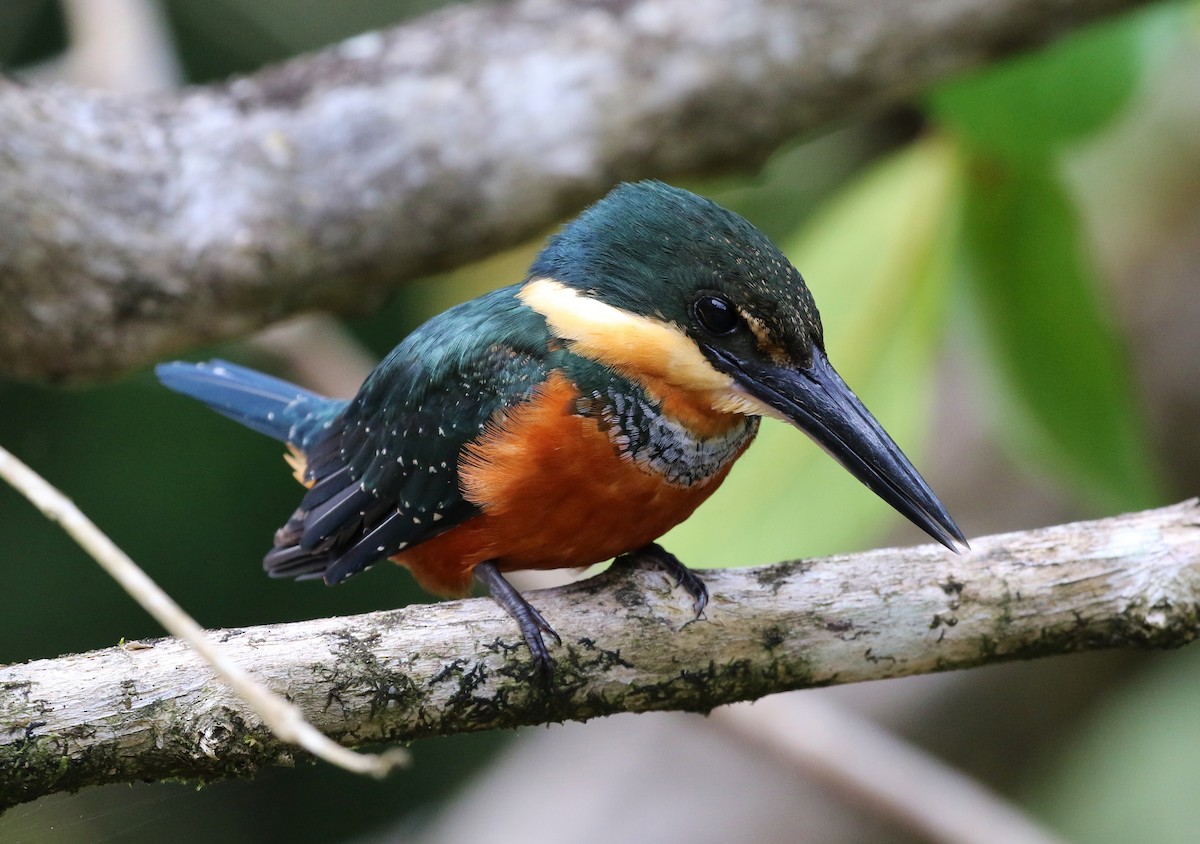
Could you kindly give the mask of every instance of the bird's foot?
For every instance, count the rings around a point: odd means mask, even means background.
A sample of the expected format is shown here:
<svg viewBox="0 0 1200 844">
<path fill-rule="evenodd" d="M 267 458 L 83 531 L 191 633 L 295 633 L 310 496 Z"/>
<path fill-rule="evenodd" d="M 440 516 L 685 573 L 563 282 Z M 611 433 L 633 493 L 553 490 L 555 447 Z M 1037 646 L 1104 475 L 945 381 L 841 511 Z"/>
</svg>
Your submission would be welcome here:
<svg viewBox="0 0 1200 844">
<path fill-rule="evenodd" d="M 489 561 L 477 565 L 474 570 L 474 576 L 488 591 L 491 596 L 516 622 L 529 649 L 539 675 L 546 681 L 553 674 L 553 662 L 544 640 L 543 633 L 547 634 L 555 640 L 556 644 L 561 645 L 561 638 L 544 618 L 502 575 L 495 563 Z"/>
<path fill-rule="evenodd" d="M 702 617 L 709 598 L 706 585 L 696 573 L 685 565 L 675 556 L 656 543 L 650 543 L 637 550 L 618 558 L 617 562 L 631 565 L 648 564 L 664 572 L 674 580 L 676 586 L 684 589 L 693 599 L 697 619 Z"/>
</svg>

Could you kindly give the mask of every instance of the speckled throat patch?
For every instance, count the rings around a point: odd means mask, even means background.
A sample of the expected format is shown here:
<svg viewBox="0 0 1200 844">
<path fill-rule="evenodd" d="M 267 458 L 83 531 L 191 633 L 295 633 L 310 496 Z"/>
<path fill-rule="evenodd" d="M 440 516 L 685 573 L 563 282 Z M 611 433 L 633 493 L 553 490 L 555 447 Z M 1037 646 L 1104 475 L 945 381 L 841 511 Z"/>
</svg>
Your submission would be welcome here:
<svg viewBox="0 0 1200 844">
<path fill-rule="evenodd" d="M 581 415 L 595 419 L 613 443 L 620 455 L 674 486 L 687 487 L 708 481 L 732 462 L 758 432 L 759 417 L 747 416 L 723 434 L 707 438 L 699 438 L 686 427 L 665 415 L 658 404 L 639 390 L 627 392 L 611 388 L 606 390 L 595 390 L 579 399 L 578 408 Z"/>
</svg>

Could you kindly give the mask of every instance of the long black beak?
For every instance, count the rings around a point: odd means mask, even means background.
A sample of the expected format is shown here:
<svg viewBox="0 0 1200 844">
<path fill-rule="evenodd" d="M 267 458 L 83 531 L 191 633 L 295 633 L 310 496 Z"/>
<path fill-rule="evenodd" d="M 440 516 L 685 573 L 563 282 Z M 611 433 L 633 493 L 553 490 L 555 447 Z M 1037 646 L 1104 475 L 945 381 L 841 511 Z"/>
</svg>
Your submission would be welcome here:
<svg viewBox="0 0 1200 844">
<path fill-rule="evenodd" d="M 870 489 L 932 537 L 951 550 L 957 552 L 968 547 L 964 536 L 929 486 L 882 427 L 832 367 L 822 350 L 814 348 L 811 366 L 798 370 L 766 363 L 738 359 L 727 350 L 709 348 L 745 391 L 770 407 L 805 432 Z"/>
</svg>

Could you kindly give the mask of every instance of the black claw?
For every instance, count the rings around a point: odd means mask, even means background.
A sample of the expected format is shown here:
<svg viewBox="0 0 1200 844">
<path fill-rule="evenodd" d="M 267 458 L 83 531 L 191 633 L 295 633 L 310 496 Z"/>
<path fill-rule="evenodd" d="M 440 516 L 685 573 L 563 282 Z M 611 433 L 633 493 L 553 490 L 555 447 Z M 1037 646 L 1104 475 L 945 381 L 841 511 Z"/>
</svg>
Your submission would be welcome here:
<svg viewBox="0 0 1200 844">
<path fill-rule="evenodd" d="M 553 660 L 548 651 L 542 633 L 550 635 L 558 645 L 562 644 L 560 636 L 536 609 L 503 577 L 495 563 L 485 562 L 475 566 L 474 576 L 488 591 L 491 596 L 515 621 L 530 651 L 538 672 L 545 680 L 553 674 Z"/>
<path fill-rule="evenodd" d="M 544 618 L 537 609 L 526 601 L 525 605 L 533 622 L 540 631 L 547 634 L 553 638 L 557 645 L 561 646 L 562 642 L 561 638 L 553 628 Z"/>
<path fill-rule="evenodd" d="M 707 587 L 697 574 L 685 565 L 675 556 L 656 543 L 651 543 L 623 557 L 628 561 L 636 563 L 643 562 L 650 563 L 674 579 L 676 586 L 682 588 L 692 597 L 697 619 L 702 616 L 709 599 Z"/>
</svg>

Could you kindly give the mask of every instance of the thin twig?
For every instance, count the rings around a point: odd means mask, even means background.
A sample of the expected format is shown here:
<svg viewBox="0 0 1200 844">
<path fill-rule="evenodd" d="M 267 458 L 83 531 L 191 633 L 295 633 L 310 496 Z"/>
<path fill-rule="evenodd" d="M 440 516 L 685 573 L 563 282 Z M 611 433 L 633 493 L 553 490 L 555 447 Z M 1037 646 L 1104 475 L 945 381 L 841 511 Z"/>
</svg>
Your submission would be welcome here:
<svg viewBox="0 0 1200 844">
<path fill-rule="evenodd" d="M 378 361 L 340 322 L 325 314 L 309 314 L 274 325 L 258 333 L 248 340 L 248 345 L 280 359 L 289 378 L 317 392 L 333 396 L 353 396 Z"/>
<path fill-rule="evenodd" d="M 846 709 L 837 709 L 813 695 L 774 695 L 749 704 L 737 704 L 714 711 L 712 720 L 742 739 L 746 739 L 819 779 L 867 808 L 897 820 L 926 840 L 943 844 L 1052 844 L 1062 841 L 991 790 L 929 754 Z"/>
<path fill-rule="evenodd" d="M 65 0 L 62 4 L 70 41 L 61 74 L 71 82 L 90 88 L 101 88 L 133 94 L 163 91 L 178 87 L 183 75 L 161 4 L 153 0 Z"/>
<path fill-rule="evenodd" d="M 266 688 L 206 637 L 200 625 L 194 620 L 65 496 L 4 448 L 0 447 L 0 476 L 30 501 L 50 520 L 58 523 L 136 601 L 170 633 L 185 642 L 208 663 L 211 667 L 281 740 L 298 745 L 314 755 L 349 771 L 381 777 L 397 766 L 408 762 L 408 754 L 397 747 L 382 755 L 357 753 L 336 743 L 315 729 L 297 706 Z"/>
</svg>

